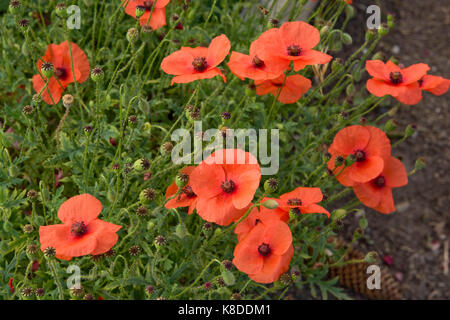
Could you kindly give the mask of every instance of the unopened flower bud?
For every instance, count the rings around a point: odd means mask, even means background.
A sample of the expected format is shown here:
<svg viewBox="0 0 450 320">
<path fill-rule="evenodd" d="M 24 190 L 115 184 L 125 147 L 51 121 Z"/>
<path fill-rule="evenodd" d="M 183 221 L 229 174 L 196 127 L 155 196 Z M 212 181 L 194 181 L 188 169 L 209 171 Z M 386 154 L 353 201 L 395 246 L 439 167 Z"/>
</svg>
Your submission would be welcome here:
<svg viewBox="0 0 450 320">
<path fill-rule="evenodd" d="M 337 220 L 342 220 L 347 214 L 347 210 L 343 209 L 337 209 L 337 210 L 333 212 L 332 217 L 332 219 L 336 221 Z"/>
<path fill-rule="evenodd" d="M 389 28 L 387 24 L 386 23 L 382 23 L 378 29 L 378 33 L 380 36 L 384 36 L 388 34 L 389 32 Z"/>
<path fill-rule="evenodd" d="M 354 17 L 355 14 L 355 10 L 353 6 L 349 5 L 348 4 L 345 8 L 345 11 L 346 19 L 350 19 Z"/>
<path fill-rule="evenodd" d="M 276 209 L 279 205 L 277 201 L 273 199 L 270 199 L 261 204 L 266 208 L 269 209 L 273 210 L 271 209 Z"/>
<path fill-rule="evenodd" d="M 224 270 L 221 275 L 226 285 L 231 286 L 233 286 L 235 283 L 235 278 L 232 272 L 228 270 Z"/>
<path fill-rule="evenodd" d="M 407 136 L 407 138 L 412 136 L 416 131 L 417 127 L 415 125 L 411 124 L 409 124 L 406 128 L 404 134 L 406 138 Z"/>
<path fill-rule="evenodd" d="M 352 43 L 352 38 L 350 34 L 346 33 L 342 33 L 341 35 L 341 39 L 344 44 L 347 45 L 353 44 Z"/>
<path fill-rule="evenodd" d="M 415 170 L 420 170 L 426 167 L 426 162 L 424 158 L 420 157 L 416 160 L 415 165 Z"/>
<path fill-rule="evenodd" d="M 386 132 L 390 132 L 394 130 L 398 127 L 398 123 L 395 119 L 391 119 L 387 121 L 385 125 L 385 130 Z"/>
</svg>

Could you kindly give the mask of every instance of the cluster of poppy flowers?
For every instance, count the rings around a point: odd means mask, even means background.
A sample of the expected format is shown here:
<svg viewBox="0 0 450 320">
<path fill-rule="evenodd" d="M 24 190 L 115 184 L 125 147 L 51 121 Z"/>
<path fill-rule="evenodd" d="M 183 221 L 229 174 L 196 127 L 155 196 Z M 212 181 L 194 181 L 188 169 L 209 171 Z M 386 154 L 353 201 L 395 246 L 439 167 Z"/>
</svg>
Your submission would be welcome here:
<svg viewBox="0 0 450 320">
<path fill-rule="evenodd" d="M 277 198 L 262 198 L 261 203 L 272 200 L 277 203 L 274 209 L 269 209 L 263 206 L 255 207 L 252 202 L 261 180 L 261 169 L 255 157 L 249 153 L 239 149 L 223 149 L 212 154 L 197 166 L 189 166 L 182 169 L 175 182 L 166 189 L 166 208 L 188 207 L 188 214 L 196 213 L 206 221 L 225 226 L 241 220 L 248 210 L 252 209 L 246 218 L 237 224 L 235 231 L 239 242 L 235 249 L 233 262 L 239 270 L 248 274 L 250 278 L 257 282 L 264 283 L 270 283 L 276 281 L 282 274 L 288 270 L 290 261 L 293 255 L 292 236 L 288 223 L 290 213 L 297 215 L 309 213 L 323 213 L 329 215 L 329 212 L 316 203 L 322 201 L 323 196 L 320 188 L 298 188 Z"/>
<path fill-rule="evenodd" d="M 402 68 L 389 60 L 385 63 L 379 60 L 370 60 L 366 62 L 366 70 L 373 78 L 368 80 L 366 86 L 368 91 L 372 94 L 379 97 L 390 95 L 402 103 L 410 105 L 414 105 L 421 101 L 422 97 L 422 90 L 428 91 L 435 95 L 442 95 L 448 91 L 450 84 L 450 79 L 446 79 L 442 77 L 427 74 L 430 68 L 427 64 L 421 63 L 412 65 L 406 68 Z"/>
<path fill-rule="evenodd" d="M 287 71 L 291 70 L 290 66 L 292 61 L 294 71 L 299 71 L 309 65 L 325 64 L 332 60 L 331 56 L 313 49 L 320 42 L 320 32 L 313 26 L 301 21 L 285 22 L 280 28 L 272 28 L 261 34 L 259 38 L 250 44 L 249 55 L 233 51 L 227 64 L 233 74 L 242 80 L 248 78 L 253 80 L 256 87 L 256 93 L 260 95 L 271 94 L 278 97 L 279 101 L 286 104 L 296 102 L 311 86 L 310 80 L 298 74 L 286 75 Z M 201 79 L 212 78 L 218 75 L 226 81 L 225 77 L 218 67 L 228 54 L 231 47 L 230 42 L 225 35 L 220 35 L 212 40 L 208 48 L 202 47 L 191 48 L 184 47 L 168 56 L 161 63 L 162 70 L 168 74 L 175 75 L 171 83 L 186 83 Z"/>
<path fill-rule="evenodd" d="M 169 4 L 170 0 L 121 0 L 126 13 L 127 14 L 139 20 L 141 26 L 148 26 L 155 30 L 160 28 L 166 25 L 166 6 Z"/>
<path fill-rule="evenodd" d="M 391 145 L 388 138 L 384 132 L 376 127 L 370 126 L 353 125 L 340 130 L 336 135 L 328 150 L 331 157 L 327 164 L 329 169 L 333 172 L 340 183 L 345 186 L 353 187 L 354 192 L 358 198 L 363 204 L 380 212 L 387 214 L 395 211 L 392 188 L 402 187 L 408 183 L 407 173 L 404 166 L 401 161 L 391 155 Z"/>
</svg>

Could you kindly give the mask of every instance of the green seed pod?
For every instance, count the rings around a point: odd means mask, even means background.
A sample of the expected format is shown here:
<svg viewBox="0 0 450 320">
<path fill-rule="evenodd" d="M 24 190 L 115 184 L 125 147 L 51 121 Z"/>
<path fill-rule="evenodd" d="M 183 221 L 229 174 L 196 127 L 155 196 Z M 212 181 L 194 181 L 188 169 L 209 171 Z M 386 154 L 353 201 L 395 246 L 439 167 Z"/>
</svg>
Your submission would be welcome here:
<svg viewBox="0 0 450 320">
<path fill-rule="evenodd" d="M 367 30 L 367 31 L 365 35 L 366 41 L 370 42 L 371 41 L 375 40 L 377 35 L 377 31 L 374 29 L 371 29 Z"/>
<path fill-rule="evenodd" d="M 139 31 L 135 28 L 131 28 L 127 31 L 126 38 L 128 41 L 133 43 L 134 42 L 137 40 L 139 33 Z"/>
<path fill-rule="evenodd" d="M 388 34 L 389 33 L 389 29 L 387 24 L 383 23 L 378 29 L 378 33 L 380 36 L 384 36 Z"/>
<path fill-rule="evenodd" d="M 18 15 L 20 12 L 22 7 L 20 1 L 18 0 L 11 0 L 9 6 L 9 12 L 14 15 Z"/>
<path fill-rule="evenodd" d="M 346 92 L 347 96 L 351 96 L 350 97 L 354 95 L 356 91 L 356 89 L 353 83 L 349 84 L 346 88 Z"/>
<path fill-rule="evenodd" d="M 138 172 L 140 172 L 148 170 L 150 167 L 150 162 L 146 158 L 142 158 L 135 161 L 133 165 L 133 169 L 137 171 Z"/>
<path fill-rule="evenodd" d="M 387 121 L 385 125 L 385 132 L 391 132 L 397 128 L 397 123 L 395 119 L 391 119 Z"/>
<path fill-rule="evenodd" d="M 56 15 L 62 19 L 64 19 L 68 17 L 67 8 L 65 4 L 63 3 L 58 3 L 55 8 L 55 11 Z"/>
<path fill-rule="evenodd" d="M 141 18 L 145 13 L 146 10 L 144 6 L 137 6 L 136 9 L 135 14 L 137 19 Z"/>
<path fill-rule="evenodd" d="M 264 185 L 264 189 L 266 193 L 273 193 L 277 190 L 278 186 L 278 180 L 274 178 L 269 178 L 269 179 L 265 181 Z"/>
<path fill-rule="evenodd" d="M 180 172 L 176 177 L 176 181 L 175 179 L 176 185 L 180 188 L 182 188 L 187 185 L 188 181 L 189 181 L 189 177 L 186 173 Z"/>
<path fill-rule="evenodd" d="M 156 199 L 156 192 L 154 189 L 150 188 L 145 188 L 147 189 L 142 190 L 139 195 L 140 202 L 143 204 L 148 204 Z"/>
<path fill-rule="evenodd" d="M 104 72 L 102 68 L 100 67 L 96 67 L 91 70 L 91 79 L 95 82 L 100 82 L 104 77 Z"/>
</svg>

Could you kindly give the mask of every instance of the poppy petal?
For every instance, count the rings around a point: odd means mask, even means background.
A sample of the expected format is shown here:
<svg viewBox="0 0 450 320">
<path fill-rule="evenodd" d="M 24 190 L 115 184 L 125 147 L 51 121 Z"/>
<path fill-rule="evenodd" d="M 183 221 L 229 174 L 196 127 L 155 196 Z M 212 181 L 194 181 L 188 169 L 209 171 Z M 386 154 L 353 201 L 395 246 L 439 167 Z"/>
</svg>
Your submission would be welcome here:
<svg viewBox="0 0 450 320">
<path fill-rule="evenodd" d="M 51 105 L 57 104 L 60 100 L 64 89 L 57 81 L 54 77 L 52 77 L 46 89 L 43 90 L 41 94 L 42 100 L 48 104 Z M 34 75 L 32 80 L 33 82 L 33 88 L 38 94 L 45 86 L 45 82 L 43 76 L 39 75 Z"/>
<path fill-rule="evenodd" d="M 302 58 L 293 62 L 295 71 L 298 71 L 304 68 L 305 66 L 310 65 L 324 64 L 330 62 L 333 57 L 329 55 L 319 51 L 315 50 L 307 50 L 299 56 Z"/>
<path fill-rule="evenodd" d="M 260 243 L 265 231 L 265 227 L 261 225 L 254 227 L 251 232 L 236 245 L 234 252 L 233 264 L 235 265 L 237 269 L 248 274 L 258 273 L 263 268 L 264 262 L 264 257 L 258 253 L 258 244 Z"/>
<path fill-rule="evenodd" d="M 280 29 L 280 34 L 284 43 L 285 43 L 286 47 L 292 45 L 298 45 L 302 50 L 311 49 L 315 47 L 319 43 L 320 39 L 320 34 L 318 30 L 313 26 L 305 22 L 301 21 L 296 21 L 292 22 L 287 22 L 282 25 Z"/>
<path fill-rule="evenodd" d="M 264 265 L 261 271 L 257 273 L 248 275 L 250 278 L 256 282 L 261 283 L 272 283 L 278 280 L 282 274 L 289 270 L 289 264 L 293 256 L 294 252 L 293 246 L 291 245 L 284 255 L 280 256 L 276 255 L 272 255 L 268 258 L 264 259 Z"/>
<path fill-rule="evenodd" d="M 302 205 L 301 209 L 301 213 L 303 214 L 316 213 L 323 213 L 330 217 L 330 214 L 326 209 L 319 205 L 315 204 L 310 204 L 310 205 L 303 207 Z"/>
<path fill-rule="evenodd" d="M 401 187 L 407 185 L 408 181 L 408 175 L 404 166 L 402 162 L 398 159 L 394 157 L 390 157 L 385 163 L 383 171 L 383 175 L 386 181 L 386 185 L 392 188 Z"/>
<path fill-rule="evenodd" d="M 281 221 L 273 221 L 268 227 L 267 225 L 263 238 L 263 242 L 269 244 L 271 250 L 271 254 L 276 255 L 281 255 L 285 253 L 292 244 L 292 234 L 290 229 L 288 225 Z"/>
<path fill-rule="evenodd" d="M 428 65 L 423 63 L 419 63 L 410 66 L 401 70 L 402 75 L 403 79 L 402 84 L 406 84 L 404 85 L 410 84 L 416 82 L 422 78 L 427 72 L 430 69 Z"/>
<path fill-rule="evenodd" d="M 230 40 L 223 34 L 212 40 L 208 48 L 206 59 L 208 63 L 208 67 L 215 67 L 221 63 L 225 58 L 228 54 L 231 48 Z"/>
<path fill-rule="evenodd" d="M 365 127 L 358 125 L 354 125 L 345 128 L 339 131 L 336 135 L 333 141 L 332 146 L 333 150 L 328 149 L 330 153 L 334 150 L 344 156 L 351 154 L 356 150 L 364 150 L 368 143 L 371 137 L 369 130 Z"/>
<path fill-rule="evenodd" d="M 384 62 L 379 60 L 367 60 L 365 66 L 368 73 L 375 78 L 382 80 L 389 81 L 389 76 L 390 72 Z"/>
<path fill-rule="evenodd" d="M 367 182 L 376 178 L 382 171 L 384 166 L 384 162 L 382 158 L 377 156 L 372 157 L 368 158 L 364 161 L 359 163 L 355 163 L 349 167 L 349 178 L 356 182 L 361 183 Z"/>
<path fill-rule="evenodd" d="M 88 224 L 95 219 L 96 219 L 102 210 L 102 206 L 101 202 L 90 194 L 82 194 L 71 198 L 64 202 L 60 207 L 58 211 L 58 218 L 64 223 L 70 225 L 76 222 L 83 222 L 87 225 Z"/>
<path fill-rule="evenodd" d="M 179 75 L 173 78 L 171 84 L 172 85 L 175 83 L 187 83 L 192 82 L 196 80 L 203 79 L 208 79 L 213 78 L 218 75 L 222 77 L 223 81 L 226 82 L 226 78 L 218 68 L 213 68 L 204 72 L 191 74 Z"/>
</svg>

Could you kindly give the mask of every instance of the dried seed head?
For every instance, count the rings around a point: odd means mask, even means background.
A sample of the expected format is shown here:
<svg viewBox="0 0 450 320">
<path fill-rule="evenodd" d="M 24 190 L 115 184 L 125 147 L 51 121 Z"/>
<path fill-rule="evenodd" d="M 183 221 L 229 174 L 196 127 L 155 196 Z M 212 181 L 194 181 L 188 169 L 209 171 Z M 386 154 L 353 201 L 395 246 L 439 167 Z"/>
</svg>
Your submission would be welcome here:
<svg viewBox="0 0 450 320">
<path fill-rule="evenodd" d="M 279 280 L 281 284 L 285 285 L 283 286 L 288 286 L 292 284 L 293 282 L 292 276 L 288 273 L 285 273 L 281 275 Z"/>
<path fill-rule="evenodd" d="M 270 27 L 275 27 L 276 29 L 279 25 L 279 20 L 274 18 L 271 18 L 269 19 Z"/>
<path fill-rule="evenodd" d="M 34 244 L 29 244 L 31 245 L 28 245 L 26 249 L 26 253 L 29 255 L 36 255 L 39 251 L 39 250 L 38 246 Z"/>
<path fill-rule="evenodd" d="M 113 257 L 115 255 L 115 251 L 114 249 L 110 249 L 110 250 L 105 253 L 104 252 L 104 257 L 109 258 Z"/>
<path fill-rule="evenodd" d="M 128 119 L 128 123 L 131 127 L 135 128 L 138 123 L 138 117 L 135 115 L 131 115 Z"/>
<path fill-rule="evenodd" d="M 42 100 L 42 99 L 41 95 L 38 94 L 34 94 L 32 98 L 32 101 L 36 103 L 40 103 Z"/>
<path fill-rule="evenodd" d="M 34 230 L 34 229 L 33 225 L 29 224 L 27 224 L 23 226 L 23 229 L 24 233 L 29 234 L 33 232 Z"/>
<path fill-rule="evenodd" d="M 56 13 L 58 17 L 62 18 L 66 18 L 68 14 L 67 13 L 67 8 L 65 4 L 63 3 L 58 3 L 55 8 L 55 13 Z"/>
<path fill-rule="evenodd" d="M 29 190 L 27 193 L 27 197 L 31 200 L 37 199 L 36 198 L 38 194 L 35 190 Z"/>
<path fill-rule="evenodd" d="M 75 298 L 80 298 L 84 296 L 85 295 L 85 291 L 84 289 L 81 285 L 79 286 L 75 286 L 70 289 L 70 295 L 74 297 Z"/>
<path fill-rule="evenodd" d="M 238 293 L 234 293 L 231 297 L 231 300 L 242 300 L 242 296 Z"/>
<path fill-rule="evenodd" d="M 93 130 L 92 126 L 85 126 L 83 130 L 84 130 L 84 132 L 88 134 L 92 132 Z"/>
<path fill-rule="evenodd" d="M 167 240 L 164 236 L 160 235 L 156 237 L 154 243 L 155 241 L 155 245 L 160 246 L 165 246 L 167 244 Z"/>
<path fill-rule="evenodd" d="M 155 290 L 154 286 L 150 285 L 147 285 L 145 288 L 145 292 L 150 295 L 155 291 Z"/>
<path fill-rule="evenodd" d="M 21 290 L 21 295 L 25 297 L 29 297 L 33 295 L 34 294 L 34 290 L 33 289 L 29 287 L 26 287 Z"/>
<path fill-rule="evenodd" d="M 147 34 L 152 32 L 153 31 L 152 27 L 148 25 L 145 25 L 141 27 L 141 30 L 142 32 Z"/>
<path fill-rule="evenodd" d="M 99 262 L 104 256 L 103 254 L 99 254 L 97 255 L 91 255 L 90 257 L 93 262 Z"/>
<path fill-rule="evenodd" d="M 72 105 L 74 101 L 74 97 L 72 95 L 68 94 L 67 94 L 63 96 L 62 99 L 63 104 L 66 108 L 70 108 Z"/>
<path fill-rule="evenodd" d="M 193 121 L 199 120 L 201 116 L 200 111 L 198 108 L 194 108 L 194 109 L 188 112 L 188 118 Z"/>
<path fill-rule="evenodd" d="M 143 217 L 147 216 L 149 212 L 147 208 L 143 206 L 140 206 L 138 207 L 136 212 L 138 216 Z"/>
<path fill-rule="evenodd" d="M 134 245 L 129 248 L 129 254 L 132 256 L 138 256 L 141 252 L 141 248 L 139 246 L 135 245 Z"/>
<path fill-rule="evenodd" d="M 161 148 L 161 152 L 163 155 L 167 155 L 171 154 L 171 153 L 173 149 L 173 144 L 171 142 L 167 142 L 163 144 L 162 144 Z"/>
<path fill-rule="evenodd" d="M 136 28 L 130 28 L 127 32 L 126 37 L 129 42 L 135 42 L 137 40 L 139 32 L 138 31 Z"/>
<path fill-rule="evenodd" d="M 229 260 L 224 260 L 223 262 L 222 260 L 222 265 L 223 265 L 225 269 L 230 271 L 233 267 L 233 263 Z"/>
<path fill-rule="evenodd" d="M 229 120 L 231 118 L 231 114 L 228 112 L 223 112 L 221 115 L 222 119 L 227 120 Z"/>
<path fill-rule="evenodd" d="M 43 288 L 38 288 L 35 290 L 35 294 L 37 297 L 41 297 L 44 296 L 45 292 L 45 289 Z"/>
<path fill-rule="evenodd" d="M 94 300 L 94 299 L 93 295 L 88 293 L 89 294 L 85 294 L 83 298 L 83 300 Z"/>
<path fill-rule="evenodd" d="M 55 249 L 52 247 L 47 247 L 44 251 L 44 256 L 48 258 L 51 258 L 55 257 L 56 253 Z"/>
<path fill-rule="evenodd" d="M 112 169 L 115 171 L 121 170 L 120 169 L 120 164 L 116 163 L 112 165 Z"/>
<path fill-rule="evenodd" d="M 24 18 L 25 19 L 22 19 L 18 21 L 18 25 L 22 28 L 26 28 L 28 27 L 30 23 L 29 20 Z"/>
<path fill-rule="evenodd" d="M 24 114 L 28 116 L 32 115 L 34 112 L 34 107 L 30 105 L 25 105 L 27 106 L 24 106 L 22 111 L 23 113 Z"/>
<path fill-rule="evenodd" d="M 218 287 L 225 287 L 226 285 L 226 284 L 223 278 L 221 277 L 220 277 L 216 279 L 216 283 Z"/>
<path fill-rule="evenodd" d="M 203 286 L 206 291 L 210 291 L 208 290 L 212 289 L 213 286 L 211 282 L 205 282 Z"/>
</svg>

